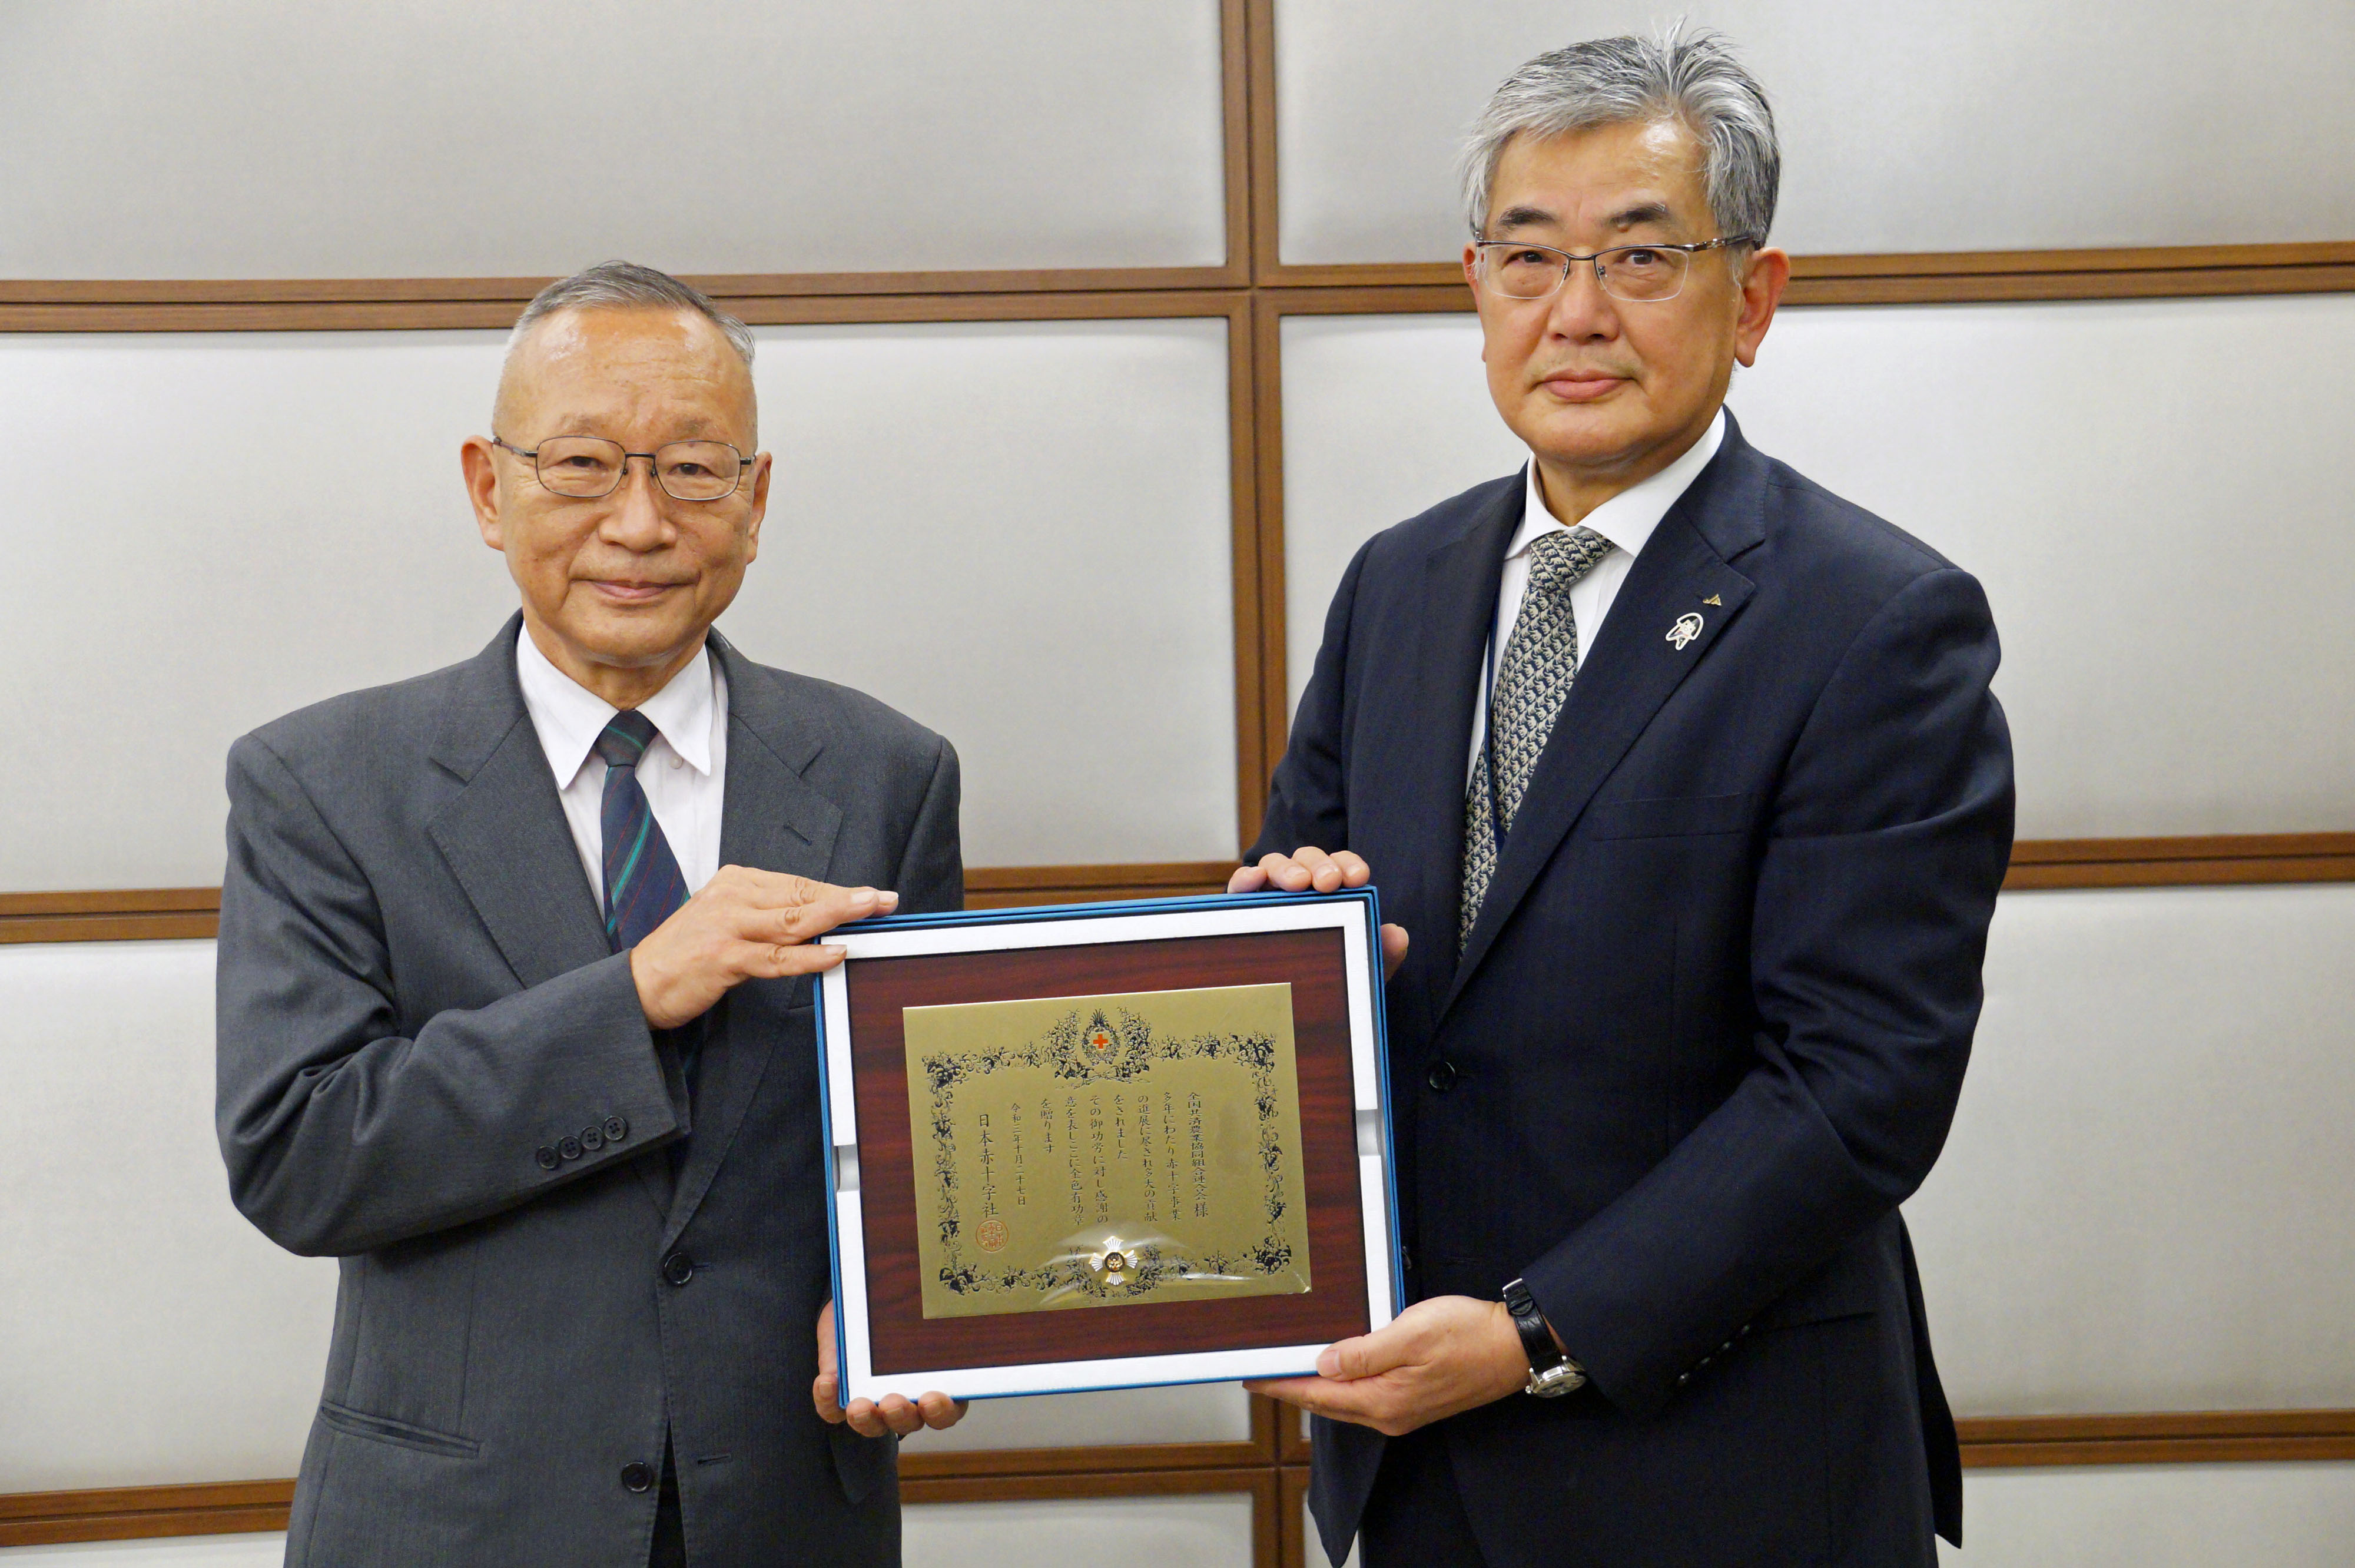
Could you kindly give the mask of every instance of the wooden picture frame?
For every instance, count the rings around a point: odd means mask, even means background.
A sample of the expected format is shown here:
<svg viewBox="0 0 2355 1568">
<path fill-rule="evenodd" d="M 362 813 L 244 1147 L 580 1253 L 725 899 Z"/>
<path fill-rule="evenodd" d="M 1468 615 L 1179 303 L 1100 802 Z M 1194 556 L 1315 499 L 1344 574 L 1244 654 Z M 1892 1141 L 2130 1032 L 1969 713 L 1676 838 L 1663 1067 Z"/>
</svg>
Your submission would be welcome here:
<svg viewBox="0 0 2355 1568">
<path fill-rule="evenodd" d="M 821 977 L 816 994 L 841 1399 L 938 1391 L 970 1399 L 1309 1373 L 1325 1345 L 1386 1325 L 1401 1307 L 1376 893 L 1368 888 L 1327 894 L 1200 897 L 890 918 L 841 928 L 828 939 L 848 949 L 845 962 Z M 1290 986 L 1306 1230 L 1314 1285 L 1298 1292 L 938 1317 L 925 1316 L 919 1259 L 917 1144 L 910 1107 L 904 1008 L 1271 984 Z"/>
</svg>

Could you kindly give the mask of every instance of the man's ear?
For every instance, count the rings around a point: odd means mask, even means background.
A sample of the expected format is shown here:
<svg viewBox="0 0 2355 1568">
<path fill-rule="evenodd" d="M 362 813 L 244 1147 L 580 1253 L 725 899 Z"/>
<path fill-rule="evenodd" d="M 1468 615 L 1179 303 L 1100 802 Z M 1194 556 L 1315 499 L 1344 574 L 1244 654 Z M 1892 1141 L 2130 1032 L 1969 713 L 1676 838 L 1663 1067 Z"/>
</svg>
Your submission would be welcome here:
<svg viewBox="0 0 2355 1568">
<path fill-rule="evenodd" d="M 485 546 L 502 551 L 504 547 L 500 529 L 498 483 L 494 451 L 483 437 L 468 437 L 461 450 L 462 471 L 468 497 L 477 517 L 478 528 Z"/>
<path fill-rule="evenodd" d="M 1735 357 L 1743 368 L 1752 367 L 1790 278 L 1790 259 L 1786 251 L 1769 247 L 1754 252 L 1742 279 L 1740 305 L 1736 324 Z"/>
<path fill-rule="evenodd" d="M 755 456 L 751 500 L 747 527 L 747 564 L 757 559 L 761 528 L 764 519 L 773 466 L 773 454 L 763 453 Z"/>
</svg>

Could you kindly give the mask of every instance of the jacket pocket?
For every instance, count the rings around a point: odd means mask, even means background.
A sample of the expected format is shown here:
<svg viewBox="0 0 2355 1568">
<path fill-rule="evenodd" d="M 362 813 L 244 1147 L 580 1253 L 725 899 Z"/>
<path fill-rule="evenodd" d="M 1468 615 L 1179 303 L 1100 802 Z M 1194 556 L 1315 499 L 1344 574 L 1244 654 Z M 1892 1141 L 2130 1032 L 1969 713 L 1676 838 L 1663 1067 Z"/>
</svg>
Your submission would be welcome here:
<svg viewBox="0 0 2355 1568">
<path fill-rule="evenodd" d="M 1750 828 L 1755 795 L 1748 792 L 1730 795 L 1689 797 L 1666 797 L 1595 803 L 1587 813 L 1588 837 L 1598 839 L 1631 839 L 1740 833 Z"/>
<path fill-rule="evenodd" d="M 354 1409 L 330 1401 L 322 1401 L 319 1411 L 320 1419 L 332 1429 L 353 1437 L 389 1444 L 442 1456 L 465 1458 L 478 1457 L 481 1446 L 477 1441 Z"/>
</svg>

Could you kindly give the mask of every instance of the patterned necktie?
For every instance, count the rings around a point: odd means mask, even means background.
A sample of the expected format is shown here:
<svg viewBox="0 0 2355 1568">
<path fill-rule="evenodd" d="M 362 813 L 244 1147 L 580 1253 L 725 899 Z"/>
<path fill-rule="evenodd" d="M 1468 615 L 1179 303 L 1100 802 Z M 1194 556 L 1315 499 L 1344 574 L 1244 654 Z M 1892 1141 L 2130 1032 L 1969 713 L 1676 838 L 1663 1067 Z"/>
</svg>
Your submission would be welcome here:
<svg viewBox="0 0 2355 1568">
<path fill-rule="evenodd" d="M 687 892 L 682 873 L 637 778 L 637 766 L 657 732 L 654 723 L 636 710 L 618 711 L 597 739 L 593 748 L 607 765 L 601 807 L 606 931 L 614 952 L 631 949 L 686 902 Z M 701 1029 L 692 1024 L 673 1033 L 691 1099 L 699 1052 Z"/>
<path fill-rule="evenodd" d="M 1611 542 L 1588 528 L 1544 532 L 1530 542 L 1529 581 L 1507 645 L 1490 704 L 1486 739 L 1467 786 L 1459 952 L 1467 944 L 1495 873 L 1501 834 L 1509 832 L 1538 762 L 1575 679 L 1580 648 L 1568 591 L 1613 549 Z"/>
</svg>

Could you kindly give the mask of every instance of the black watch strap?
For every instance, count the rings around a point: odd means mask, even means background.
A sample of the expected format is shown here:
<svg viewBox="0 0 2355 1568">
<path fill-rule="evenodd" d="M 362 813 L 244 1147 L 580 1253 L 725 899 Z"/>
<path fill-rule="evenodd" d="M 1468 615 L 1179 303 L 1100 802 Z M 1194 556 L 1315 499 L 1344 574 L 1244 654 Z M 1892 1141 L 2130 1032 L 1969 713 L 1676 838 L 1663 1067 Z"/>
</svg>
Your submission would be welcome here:
<svg viewBox="0 0 2355 1568">
<path fill-rule="evenodd" d="M 1550 1330 L 1525 1281 L 1518 1278 L 1504 1286 L 1503 1300 L 1518 1329 L 1533 1372 L 1544 1372 L 1565 1359 L 1555 1343 Z"/>
<path fill-rule="evenodd" d="M 1551 1330 L 1524 1280 L 1517 1279 L 1504 1286 L 1503 1299 L 1522 1341 L 1531 1371 L 1523 1392 L 1540 1398 L 1552 1398 L 1572 1392 L 1586 1381 L 1584 1371 L 1567 1357 L 1558 1346 Z"/>
</svg>

